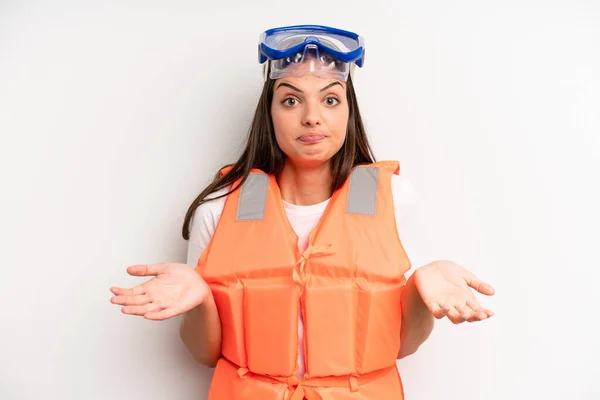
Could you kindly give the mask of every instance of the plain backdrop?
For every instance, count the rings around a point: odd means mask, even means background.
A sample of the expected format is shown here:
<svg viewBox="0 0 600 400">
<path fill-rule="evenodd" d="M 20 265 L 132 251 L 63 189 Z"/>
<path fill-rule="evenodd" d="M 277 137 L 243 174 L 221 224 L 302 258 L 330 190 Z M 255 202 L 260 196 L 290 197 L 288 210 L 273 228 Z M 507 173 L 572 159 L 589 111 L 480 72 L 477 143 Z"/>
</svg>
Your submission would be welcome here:
<svg viewBox="0 0 600 400">
<path fill-rule="evenodd" d="M 497 295 L 479 300 L 497 314 L 483 323 L 454 325 L 447 319 L 438 321 L 431 337 L 416 354 L 398 362 L 408 400 L 599 399 L 599 264 L 597 254 L 600 238 L 600 3 L 596 1 L 342 1 L 338 2 L 242 1 L 4 1 L 0 1 L 0 147 L 1 151 L 0 400 L 40 399 L 130 400 L 205 399 L 213 370 L 194 364 L 178 338 L 179 318 L 156 323 L 123 314 L 109 302 L 111 285 L 132 286 L 142 282 L 124 272 L 131 263 L 185 262 L 187 242 L 180 235 L 186 208 L 221 166 L 235 159 L 248 129 L 263 84 L 257 57 L 258 34 L 271 27 L 296 24 L 322 24 L 355 31 L 366 37 L 366 67 L 356 70 L 355 84 L 361 110 L 378 160 L 397 159 L 419 195 L 418 239 L 410 255 L 415 268 L 437 259 L 452 259 L 496 286 Z"/>
</svg>

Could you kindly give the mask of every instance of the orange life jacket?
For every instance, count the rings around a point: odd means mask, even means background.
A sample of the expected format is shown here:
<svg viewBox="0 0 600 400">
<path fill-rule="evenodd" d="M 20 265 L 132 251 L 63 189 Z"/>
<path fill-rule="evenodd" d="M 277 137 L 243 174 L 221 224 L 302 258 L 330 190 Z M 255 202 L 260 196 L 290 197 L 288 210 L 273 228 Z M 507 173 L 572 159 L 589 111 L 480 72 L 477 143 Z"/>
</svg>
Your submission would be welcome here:
<svg viewBox="0 0 600 400">
<path fill-rule="evenodd" d="M 354 167 L 344 186 L 335 191 L 319 222 L 310 234 L 308 248 L 302 252 L 298 249 L 298 239 L 289 223 L 283 207 L 280 190 L 274 176 L 253 169 L 241 188 L 228 196 L 214 236 L 200 258 L 196 269 L 210 286 L 218 309 L 222 326 L 222 356 L 216 366 L 208 396 L 209 400 L 259 399 L 264 400 L 403 399 L 402 383 L 395 363 L 400 346 L 401 296 L 410 264 L 397 233 L 391 187 L 392 174 L 399 174 L 399 164 L 392 160 Z M 298 326 L 299 310 L 304 323 L 304 346 L 306 369 L 303 379 L 297 378 Z"/>
</svg>

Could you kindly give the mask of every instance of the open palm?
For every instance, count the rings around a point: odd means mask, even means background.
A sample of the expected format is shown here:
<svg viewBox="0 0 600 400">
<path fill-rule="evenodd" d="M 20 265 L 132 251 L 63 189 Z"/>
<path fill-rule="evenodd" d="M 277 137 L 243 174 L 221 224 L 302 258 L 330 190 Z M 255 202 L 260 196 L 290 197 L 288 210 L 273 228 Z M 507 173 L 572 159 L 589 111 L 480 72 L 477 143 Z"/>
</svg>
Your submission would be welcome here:
<svg viewBox="0 0 600 400">
<path fill-rule="evenodd" d="M 472 273 L 461 266 L 450 261 L 438 261 L 422 267 L 415 271 L 415 284 L 423 301 L 435 318 L 439 319 L 447 316 L 453 323 L 457 324 L 466 321 L 471 322 L 480 321 L 495 315 L 492 311 L 482 307 L 476 298 L 473 290 L 488 296 L 494 295 L 495 291 L 492 286 L 482 281 Z"/>
<path fill-rule="evenodd" d="M 110 299 L 113 304 L 122 305 L 121 311 L 126 314 L 142 316 L 147 319 L 156 320 L 164 320 L 184 313 L 196 307 L 205 300 L 209 292 L 209 287 L 196 271 L 186 264 L 170 263 L 147 265 L 135 265 L 127 268 L 127 272 L 133 276 L 155 276 L 141 285 L 130 288 L 111 287 L 111 292 L 115 295 Z"/>
</svg>

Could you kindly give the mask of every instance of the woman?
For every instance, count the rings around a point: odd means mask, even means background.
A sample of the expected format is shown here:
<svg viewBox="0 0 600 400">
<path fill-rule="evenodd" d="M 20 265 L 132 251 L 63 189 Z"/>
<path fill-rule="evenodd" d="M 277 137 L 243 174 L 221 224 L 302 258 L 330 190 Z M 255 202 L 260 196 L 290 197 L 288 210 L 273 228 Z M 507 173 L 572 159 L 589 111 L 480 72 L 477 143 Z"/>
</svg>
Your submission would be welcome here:
<svg viewBox="0 0 600 400">
<path fill-rule="evenodd" d="M 189 207 L 182 234 L 188 240 L 192 219 L 213 218 L 213 227 L 194 223 L 195 234 L 205 234 L 205 243 L 199 253 L 190 246 L 191 265 L 172 263 L 130 266 L 127 271 L 133 276 L 155 276 L 146 282 L 130 289 L 112 287 L 112 302 L 123 306 L 122 312 L 158 321 L 183 314 L 180 332 L 183 341 L 198 362 L 216 368 L 208 399 L 402 399 L 403 391 L 395 360 L 414 353 L 432 332 L 434 319 L 447 317 L 454 323 L 481 321 L 494 314 L 477 303 L 473 290 L 491 296 L 495 289 L 452 261 L 436 261 L 419 268 L 407 280 L 404 276 L 411 266 L 400 240 L 396 213 L 401 192 L 397 183 L 399 164 L 393 161 L 375 162 L 363 127 L 351 79 L 354 66 L 362 67 L 365 48 L 361 37 L 350 32 L 319 26 L 296 26 L 268 30 L 260 37 L 259 60 L 264 63 L 265 83 L 245 149 L 239 161 L 220 170 L 214 180 Z"/>
</svg>

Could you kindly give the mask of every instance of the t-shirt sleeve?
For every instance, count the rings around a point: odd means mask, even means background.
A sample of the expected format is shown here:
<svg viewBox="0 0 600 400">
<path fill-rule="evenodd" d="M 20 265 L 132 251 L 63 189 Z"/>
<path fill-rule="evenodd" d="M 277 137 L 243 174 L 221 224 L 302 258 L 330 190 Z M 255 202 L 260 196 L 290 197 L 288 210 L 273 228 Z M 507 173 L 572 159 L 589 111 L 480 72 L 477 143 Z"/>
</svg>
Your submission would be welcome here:
<svg viewBox="0 0 600 400">
<path fill-rule="evenodd" d="M 204 203 L 197 207 L 192 216 L 190 223 L 190 236 L 188 241 L 187 258 L 187 265 L 195 268 L 202 253 L 212 239 L 224 207 L 226 197 L 213 200 Z M 209 195 L 209 198 L 213 198 L 229 192 L 229 186 Z"/>
<path fill-rule="evenodd" d="M 392 175 L 392 191 L 394 204 L 396 224 L 401 242 L 407 255 L 411 260 L 416 257 L 417 242 L 418 206 L 418 197 L 415 188 L 407 178 L 400 175 Z"/>
</svg>

